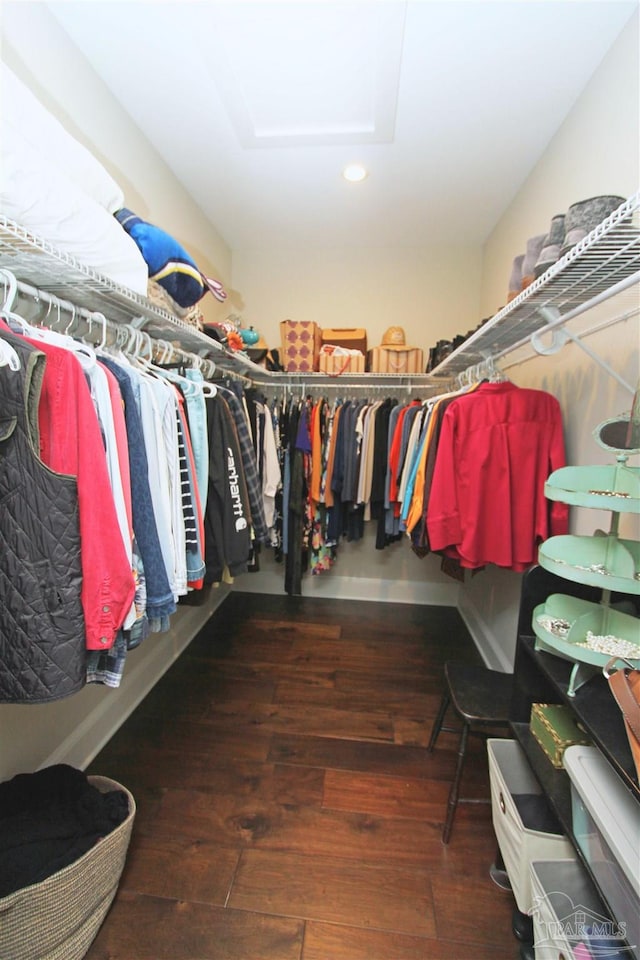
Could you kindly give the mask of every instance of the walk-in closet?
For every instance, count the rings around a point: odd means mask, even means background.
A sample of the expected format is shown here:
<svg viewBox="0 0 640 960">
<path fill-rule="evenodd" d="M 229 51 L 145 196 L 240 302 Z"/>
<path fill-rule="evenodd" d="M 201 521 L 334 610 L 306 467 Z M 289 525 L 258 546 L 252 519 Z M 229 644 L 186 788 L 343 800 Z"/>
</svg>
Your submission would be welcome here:
<svg viewBox="0 0 640 960">
<path fill-rule="evenodd" d="M 640 13 L 637 0 L 357 0 L 146 2 L 4 2 L 0 11 L 0 869 L 0 960 L 582 960 L 640 957 L 640 128 Z"/>
</svg>

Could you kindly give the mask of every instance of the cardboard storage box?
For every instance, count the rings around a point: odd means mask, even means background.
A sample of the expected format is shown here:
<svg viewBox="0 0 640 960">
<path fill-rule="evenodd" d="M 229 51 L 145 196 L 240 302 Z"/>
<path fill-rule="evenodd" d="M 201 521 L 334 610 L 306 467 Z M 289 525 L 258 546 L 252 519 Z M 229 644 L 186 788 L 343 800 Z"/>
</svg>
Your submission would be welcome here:
<svg viewBox="0 0 640 960">
<path fill-rule="evenodd" d="M 321 330 L 314 321 L 303 321 L 285 320 L 280 322 L 281 338 L 281 362 L 285 372 L 313 372 L 318 370 L 318 360 L 321 338 Z"/>
<path fill-rule="evenodd" d="M 563 769 L 563 757 L 565 749 L 574 744 L 590 744 L 590 739 L 578 725 L 574 714 L 570 707 L 564 705 L 554 704 L 534 703 L 531 710 L 530 727 L 531 733 L 556 769 Z"/>
<path fill-rule="evenodd" d="M 359 350 L 363 355 L 363 359 L 367 354 L 367 334 L 365 328 L 323 328 L 322 333 L 322 345 L 327 344 L 339 346 L 351 350 Z"/>
<path fill-rule="evenodd" d="M 343 374 L 356 373 L 365 373 L 365 358 L 362 353 L 354 352 L 346 354 L 342 353 L 324 353 L 321 348 L 319 359 L 319 372 L 325 374 L 333 376 L 339 376 Z"/>
<path fill-rule="evenodd" d="M 402 374 L 418 374 L 424 372 L 423 350 L 419 348 L 395 349 L 379 346 L 369 351 L 369 371 L 375 373 Z"/>
</svg>

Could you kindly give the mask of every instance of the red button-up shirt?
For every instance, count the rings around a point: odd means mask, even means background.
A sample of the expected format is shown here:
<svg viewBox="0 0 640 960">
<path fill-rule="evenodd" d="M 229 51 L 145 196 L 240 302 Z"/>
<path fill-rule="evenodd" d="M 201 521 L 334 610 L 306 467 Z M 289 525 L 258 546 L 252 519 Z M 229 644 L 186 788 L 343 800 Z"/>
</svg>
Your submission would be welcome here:
<svg viewBox="0 0 640 960">
<path fill-rule="evenodd" d="M 519 388 L 509 382 L 482 384 L 476 391 L 453 400 L 444 415 L 426 515 L 430 546 L 458 559 L 463 567 L 474 568 L 491 563 L 520 572 L 536 562 L 538 545 L 550 536 L 566 533 L 568 529 L 568 506 L 557 501 L 549 502 L 544 495 L 544 483 L 551 472 L 565 465 L 565 451 L 560 407 L 557 400 L 545 391 Z"/>
</svg>

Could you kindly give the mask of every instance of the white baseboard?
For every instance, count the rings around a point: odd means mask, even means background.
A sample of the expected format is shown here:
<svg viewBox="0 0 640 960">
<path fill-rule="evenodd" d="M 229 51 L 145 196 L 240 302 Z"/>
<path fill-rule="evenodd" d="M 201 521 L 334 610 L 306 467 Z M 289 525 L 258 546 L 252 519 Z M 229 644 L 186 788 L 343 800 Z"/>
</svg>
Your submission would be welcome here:
<svg viewBox="0 0 640 960">
<path fill-rule="evenodd" d="M 504 672 L 512 672 L 513 666 L 509 656 L 464 590 L 463 586 L 456 582 L 447 583 L 414 581 L 396 581 L 337 576 L 334 571 L 328 576 L 305 576 L 302 588 L 304 597 L 316 597 L 415 604 L 452 606 L 458 609 L 487 667 Z M 253 593 L 283 595 L 283 568 L 275 568 L 244 577 L 236 582 L 233 589 Z"/>
<path fill-rule="evenodd" d="M 302 593 L 303 597 L 318 597 L 332 599 L 344 599 L 428 605 L 458 606 L 460 586 L 457 582 L 446 583 L 419 581 L 393 581 L 382 579 L 339 576 L 333 571 L 328 575 L 307 575 L 303 578 Z M 280 567 L 275 570 L 265 570 L 238 579 L 233 589 L 244 592 L 282 595 L 284 591 L 284 569 Z"/>
<path fill-rule="evenodd" d="M 85 769 L 122 724 L 190 643 L 215 610 L 229 593 L 228 587 L 223 586 L 218 589 L 212 589 L 206 602 L 200 606 L 181 606 L 172 617 L 171 629 L 164 634 L 151 634 L 138 650 L 131 654 L 120 687 L 114 690 L 103 688 L 95 691 L 99 702 L 86 713 L 70 735 L 64 738 L 42 762 L 40 768 L 59 763 L 67 763 L 79 769 Z"/>
<path fill-rule="evenodd" d="M 513 665 L 512 660 L 493 632 L 465 593 L 461 591 L 459 596 L 458 609 L 487 667 L 491 669 L 509 673 L 513 672 Z"/>
</svg>

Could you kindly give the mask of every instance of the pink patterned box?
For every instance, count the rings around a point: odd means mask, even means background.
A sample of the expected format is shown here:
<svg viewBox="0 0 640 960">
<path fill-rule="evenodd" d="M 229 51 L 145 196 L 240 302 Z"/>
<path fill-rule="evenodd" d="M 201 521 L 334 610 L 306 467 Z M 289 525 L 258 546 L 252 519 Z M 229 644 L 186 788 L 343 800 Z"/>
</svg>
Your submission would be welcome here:
<svg viewBox="0 0 640 960">
<path fill-rule="evenodd" d="M 285 320 L 280 322 L 281 338 L 281 362 L 286 372 L 314 372 L 318 370 L 318 362 L 321 339 L 321 330 L 314 321 L 303 321 Z"/>
</svg>

